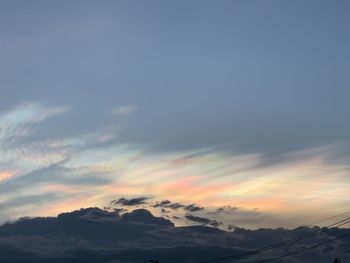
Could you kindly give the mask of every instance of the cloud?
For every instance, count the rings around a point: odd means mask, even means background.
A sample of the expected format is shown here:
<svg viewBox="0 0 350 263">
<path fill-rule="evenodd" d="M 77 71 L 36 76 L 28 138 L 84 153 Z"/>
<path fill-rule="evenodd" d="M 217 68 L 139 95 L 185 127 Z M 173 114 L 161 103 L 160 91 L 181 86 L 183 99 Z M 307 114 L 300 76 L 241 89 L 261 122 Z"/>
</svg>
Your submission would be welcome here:
<svg viewBox="0 0 350 263">
<path fill-rule="evenodd" d="M 238 207 L 230 206 L 222 206 L 224 207 L 220 207 L 216 209 L 216 212 L 219 213 L 225 213 L 230 214 L 236 212 L 236 210 L 240 209 Z"/>
<path fill-rule="evenodd" d="M 64 106 L 52 107 L 45 107 L 39 104 L 23 104 L 9 111 L 4 112 L 0 113 L 0 140 L 2 144 L 7 143 L 8 146 L 11 146 L 8 143 L 14 143 L 14 141 L 22 138 L 31 135 L 34 129 L 36 124 L 40 123 L 47 119 L 66 112 L 68 111 L 68 108 Z"/>
<path fill-rule="evenodd" d="M 194 204 L 190 204 L 192 205 L 188 205 L 184 206 L 184 210 L 191 212 L 193 212 L 200 211 L 204 209 L 204 207 L 201 207 Z"/>
<path fill-rule="evenodd" d="M 176 209 L 174 210 L 181 208 L 185 207 L 184 206 L 183 204 L 178 203 L 174 203 L 164 206 L 172 209 Z"/>
<path fill-rule="evenodd" d="M 15 177 L 0 184 L 0 191 L 8 195 L 12 193 L 10 192 L 18 191 L 20 188 L 23 192 L 26 188 L 41 187 L 44 189 L 49 186 L 55 184 L 67 185 L 76 186 L 90 186 L 107 185 L 112 181 L 108 178 L 106 178 L 97 173 L 86 172 L 82 172 L 78 170 L 62 167 L 58 165 L 53 165 L 51 166 L 42 168 L 26 174 Z"/>
<path fill-rule="evenodd" d="M 239 209 L 235 207 L 229 206 L 220 207 L 220 208 L 205 207 L 195 204 L 188 205 L 176 202 L 173 202 L 167 199 L 160 201 L 155 200 L 154 202 L 150 201 L 146 202 L 144 201 L 152 198 L 143 197 L 127 199 L 123 197 L 116 200 L 111 201 L 106 208 L 111 211 L 116 211 L 115 207 L 124 209 L 126 207 L 130 207 L 142 205 L 142 209 L 149 209 L 156 214 L 163 217 L 176 219 L 178 225 L 185 225 L 192 224 L 194 222 L 223 229 L 228 229 L 230 225 L 237 225 L 245 221 L 248 222 L 254 222 L 256 223 L 260 220 L 264 221 L 268 219 L 268 215 L 255 210 L 251 210 Z M 117 211 L 122 214 L 128 211 Z M 216 220 L 209 218 L 214 216 Z M 196 215 L 191 214 L 196 212 Z M 249 217 L 249 220 L 245 219 Z"/>
<path fill-rule="evenodd" d="M 172 222 L 161 217 L 154 217 L 148 210 L 144 209 L 136 209 L 129 213 L 124 213 L 121 218 L 129 222 L 134 222 L 146 224 L 152 224 L 160 226 L 175 226 Z"/>
<path fill-rule="evenodd" d="M 91 129 L 99 124 L 101 113 L 115 105 L 124 105 L 126 101 L 136 100 L 140 107 L 149 107 L 126 133 L 127 138 L 123 142 L 157 142 L 162 150 L 187 149 L 196 149 L 231 143 L 233 149 L 239 148 L 240 152 L 271 152 L 288 151 L 294 148 L 306 148 L 311 144 L 321 144 L 345 138 L 349 140 L 349 125 L 344 123 L 349 107 L 346 99 L 349 95 L 347 75 L 338 68 L 347 68 L 347 62 L 338 59 L 343 54 L 347 55 L 346 41 L 333 42 L 333 46 L 323 43 L 322 38 L 341 39 L 342 32 L 334 30 L 324 32 L 321 25 L 310 25 L 310 30 L 325 33 L 312 38 L 287 36 L 285 48 L 302 55 L 299 61 L 286 54 L 283 58 L 276 53 L 274 36 L 278 35 L 278 29 L 272 26 L 253 29 L 252 40 L 258 40 L 261 32 L 265 30 L 268 36 L 265 43 L 267 53 L 261 54 L 259 45 L 253 43 L 252 50 L 247 51 L 232 37 L 222 32 L 218 34 L 230 43 L 224 47 L 217 43 L 206 48 L 220 53 L 204 62 L 195 58 L 204 54 L 196 48 L 209 32 L 199 25 L 194 25 L 198 30 L 198 38 L 193 38 L 193 46 L 174 52 L 168 50 L 161 53 L 157 45 L 145 46 L 149 39 L 144 35 L 137 44 L 131 33 L 134 26 L 127 24 L 127 29 L 114 35 L 108 31 L 121 22 L 107 11 L 119 9 L 117 4 L 106 5 L 103 14 L 107 19 L 84 19 L 81 14 L 76 13 L 74 27 L 70 26 L 63 11 L 54 13 L 46 7 L 43 14 L 33 9 L 33 16 L 47 22 L 39 25 L 35 19 L 29 21 L 27 34 L 22 33 L 19 23 L 11 25 L 16 36 L 5 35 L 1 38 L 2 54 L 5 58 L 1 65 L 4 70 L 2 85 L 3 94 L 9 99 L 6 105 L 38 95 L 45 100 L 67 100 L 82 108 L 82 112 L 89 112 L 86 117 L 79 115 L 74 120 Z M 340 14 L 342 5 L 336 7 L 330 3 L 322 7 L 321 13 L 331 9 L 331 28 L 339 28 L 348 19 Z M 227 3 L 227 8 L 223 8 L 223 15 L 231 22 L 222 24 L 220 19 L 215 19 L 213 26 L 219 28 L 231 25 L 239 31 L 238 25 L 246 25 L 243 18 L 238 18 L 239 23 L 234 22 L 237 16 L 230 16 L 231 5 Z M 322 54 L 315 52 L 311 54 L 305 45 L 293 50 L 293 40 L 311 46 L 322 42 L 322 50 L 337 53 L 324 60 L 319 59 Z M 288 28 L 296 33 L 308 18 L 302 13 L 300 23 L 296 23 L 281 3 L 277 8 L 286 17 Z M 115 84 L 118 88 L 104 88 L 101 93 L 101 85 L 92 85 L 98 80 Z M 162 20 L 158 25 L 152 25 L 157 40 L 162 34 L 162 25 L 167 22 Z M 51 65 L 48 61 L 59 61 L 67 55 L 71 50 L 70 62 Z M 141 19 L 135 23 L 146 31 L 152 26 Z M 174 31 L 190 35 L 193 28 L 189 27 Z M 198 14 L 204 21 L 208 16 L 208 11 L 202 10 Z M 218 71 L 214 65 L 219 65 L 232 71 Z M 169 79 L 168 72 L 178 72 L 179 76 Z M 192 24 L 192 17 L 184 17 L 184 24 Z M 266 20 L 263 12 L 253 19 Z M 54 17 L 50 22 L 45 20 L 44 13 Z M 182 64 L 183 57 L 191 58 L 188 64 Z M 20 13 L 13 12 L 14 17 L 21 22 Z M 18 75 L 24 76 L 11 83 L 11 79 Z M 99 53 L 92 52 L 91 47 L 98 47 Z M 61 78 L 57 72 L 64 72 L 67 77 Z M 198 87 L 205 87 L 206 92 L 198 92 Z M 237 55 L 245 59 L 245 67 L 241 62 Z M 164 68 L 164 54 L 169 57 Z M 97 63 L 80 63 L 85 59 Z M 293 10 L 298 10 L 298 4 L 293 4 Z M 11 61 L 11 67 L 6 66 L 5 61 Z M 135 62 L 140 68 L 135 74 Z M 105 74 L 115 68 L 115 74 Z M 55 28 L 58 35 L 51 34 Z M 174 38 L 181 42 L 182 36 Z M 122 44 L 120 51 L 114 49 Z M 276 61 L 266 65 L 267 60 Z M 235 89 L 226 89 L 232 84 Z M 61 6 L 55 11 L 66 9 Z M 67 49 L 67 41 L 72 41 Z M 77 94 L 85 94 L 84 99 Z M 296 101 L 300 106 L 295 109 Z M 130 15 L 126 19 L 134 20 Z M 75 129 L 67 126 L 63 129 Z M 126 42 L 120 43 L 121 37 Z M 255 56 L 248 56 L 253 51 Z M 160 6 L 159 13 L 164 11 Z M 321 74 L 328 70 L 329 74 Z M 78 73 L 75 69 L 82 68 Z M 92 45 L 85 45 L 87 41 Z"/>
<path fill-rule="evenodd" d="M 111 204 L 117 205 L 128 206 L 135 206 L 144 204 L 148 203 L 145 201 L 150 198 L 144 197 L 140 197 L 138 198 L 130 198 L 132 199 L 120 198 L 121 199 L 111 201 Z"/>
<path fill-rule="evenodd" d="M 181 208 L 185 208 L 186 206 L 183 204 L 178 203 L 174 203 L 169 200 L 164 200 L 160 202 L 158 202 L 152 206 L 155 207 L 163 207 L 177 210 L 177 209 Z"/>
<path fill-rule="evenodd" d="M 209 218 L 194 216 L 189 214 L 185 216 L 188 220 L 199 223 L 205 225 L 210 225 L 216 227 L 217 227 L 223 224 L 222 222 L 219 222 L 215 220 L 213 220 Z"/>
<path fill-rule="evenodd" d="M 157 203 L 152 206 L 155 207 L 163 207 L 172 209 L 176 210 L 182 208 L 186 211 L 193 212 L 200 211 L 204 209 L 203 207 L 198 206 L 195 204 L 188 205 L 177 203 L 173 203 L 169 200 L 164 200 L 160 202 L 155 202 Z"/>
<path fill-rule="evenodd" d="M 5 201 L 0 203 L 0 207 L 5 207 L 9 210 L 13 207 L 19 208 L 30 205 L 36 204 L 36 205 L 45 203 L 50 202 L 58 198 L 59 198 L 59 194 L 50 193 L 47 193 L 43 194 L 29 195 L 14 197 L 16 198 L 9 198 L 9 199 Z M 62 199 L 62 194 L 61 197 Z"/>
<path fill-rule="evenodd" d="M 170 200 L 164 200 L 160 202 L 155 204 L 155 205 L 152 206 L 154 207 L 163 207 L 172 203 L 171 202 Z"/>
<path fill-rule="evenodd" d="M 7 170 L 3 170 L 5 171 L 1 171 L 0 174 L 0 181 L 2 181 L 10 178 L 15 175 L 15 171 Z"/>
<path fill-rule="evenodd" d="M 16 102 L 40 99 L 44 104 L 26 103 L 1 114 L 1 128 L 0 171 L 12 171 L 1 175 L 1 184 L 12 186 L 6 182 L 14 180 L 18 188 L 6 191 L 7 199 L 18 193 L 25 195 L 47 191 L 47 185 L 59 185 L 76 193 L 73 199 L 69 194 L 59 208 L 64 209 L 73 204 L 78 207 L 90 199 L 93 205 L 103 204 L 117 193 L 121 196 L 151 195 L 160 199 L 169 198 L 179 204 L 199 203 L 215 208 L 227 205 L 241 207 L 240 213 L 232 213 L 232 217 L 240 223 L 253 222 L 249 227 L 270 226 L 272 220 L 242 212 L 255 208 L 278 219 L 273 224 L 291 227 L 300 222 L 349 208 L 349 159 L 343 158 L 350 148 L 345 142 L 344 150 L 326 159 L 332 148 L 304 156 L 300 151 L 349 140 L 350 125 L 348 121 L 349 103 L 348 50 L 348 42 L 342 29 L 349 19 L 344 12 L 346 4 L 320 4 L 318 12 L 305 12 L 298 0 L 289 9 L 283 4 L 276 4 L 273 10 L 257 5 L 247 16 L 238 14 L 240 10 L 248 10 L 242 0 L 237 5 L 225 0 L 218 13 L 215 4 L 198 9 L 198 22 L 214 16 L 212 27 L 207 28 L 205 23 L 194 22 L 192 12 L 185 12 L 180 23 L 171 23 L 177 16 L 168 10 L 187 10 L 179 0 L 172 9 L 166 4 L 140 10 L 140 15 L 134 18 L 133 6 L 119 5 L 117 1 L 101 6 L 97 4 L 83 5 L 87 12 L 80 12 L 78 7 L 67 9 L 61 1 L 53 6 L 45 5 L 40 8 L 10 4 L 0 10 L 4 24 L 10 25 L 1 36 L 1 82 L 2 108 L 11 108 Z M 132 102 L 141 110 L 127 120 L 127 125 L 115 141 L 108 133 L 90 140 L 83 135 L 103 126 L 125 120 L 113 117 L 111 111 L 116 105 L 117 116 L 133 112 Z M 65 111 L 45 103 L 53 101 L 75 106 L 67 118 L 43 123 Z M 279 45 L 275 37 L 281 35 L 281 27 L 270 21 L 279 13 L 285 20 L 283 32 L 300 32 L 305 29 L 305 34 L 284 34 Z M 50 167 L 28 185 L 18 183 L 17 178 Z M 149 11 L 164 15 L 155 24 L 148 19 Z M 50 147 L 43 137 L 64 142 L 58 147 Z M 164 27 L 170 23 L 177 35 L 164 34 Z M 61 181 L 55 170 L 58 166 L 67 168 Z M 313 23 L 323 17 L 328 17 L 326 31 L 322 23 Z M 189 45 L 182 49 L 184 36 L 189 36 Z M 154 146 L 158 151 L 144 151 Z M 41 210 L 50 211 L 51 206 L 45 206 Z M 36 132 L 49 125 L 45 132 Z M 42 208 L 33 208 L 34 215 Z M 310 52 L 309 47 L 320 47 Z M 27 27 L 23 31 L 23 18 Z M 205 153 L 201 149 L 214 149 Z M 252 48 L 243 47 L 249 42 Z M 0 200 L 5 198 L 1 191 Z M 96 139 L 105 145 L 95 143 Z"/>
<path fill-rule="evenodd" d="M 136 106 L 132 105 L 125 105 L 127 106 L 123 106 L 115 108 L 112 110 L 112 114 L 118 116 L 129 115 L 137 111 L 139 109 Z"/>
<path fill-rule="evenodd" d="M 276 249 L 267 249 L 263 254 L 253 255 L 257 248 L 282 242 L 298 236 L 304 236 L 311 233 L 316 229 L 305 227 L 290 230 L 286 229 L 264 229 L 252 230 L 237 228 L 230 232 L 222 231 L 215 228 L 203 226 L 189 226 L 175 227 L 172 222 L 164 218 L 155 216 L 146 209 L 138 209 L 120 216 L 117 212 L 91 207 L 60 214 L 54 217 L 45 217 L 23 218 L 17 221 L 0 225 L 0 252 L 4 261 L 9 262 L 87 262 L 124 262 L 135 263 L 150 259 L 155 259 L 161 262 L 166 261 L 173 263 L 180 261 L 186 263 L 243 254 L 247 256 L 243 258 L 255 261 L 263 260 L 308 247 L 315 244 L 326 241 L 350 232 L 346 229 L 331 229 L 320 235 L 311 235 L 306 239 L 300 240 L 295 244 L 291 243 Z M 345 248 L 350 246 L 349 239 L 345 238 L 338 240 L 327 246 L 297 254 L 289 258 L 288 262 L 294 263 L 301 262 L 307 256 L 309 262 L 325 263 L 332 262 L 335 255 L 340 255 L 344 261 L 350 259 L 350 254 Z M 211 219 L 187 215 L 188 220 L 202 224 L 214 226 L 221 223 Z"/>
<path fill-rule="evenodd" d="M 171 212 L 163 208 L 161 210 L 161 211 L 162 214 L 166 214 Z"/>
<path fill-rule="evenodd" d="M 331 212 L 321 207 L 329 207 L 340 212 L 348 206 L 346 202 L 349 190 L 349 184 L 344 184 L 349 168 L 341 162 L 335 164 L 334 159 L 342 155 L 340 151 L 337 155 L 329 156 L 338 146 L 323 147 L 285 154 L 280 161 L 262 164 L 263 154 L 233 154 L 220 148 L 199 149 L 188 151 L 153 152 L 146 145 L 134 144 L 123 144 L 111 138 L 115 131 L 111 128 L 97 128 L 97 131 L 64 137 L 43 136 L 40 130 L 47 125 L 45 121 L 68 110 L 68 107 L 51 107 L 39 104 L 23 104 L 18 107 L 1 113 L 0 162 L 0 191 L 6 195 L 0 195 L 0 203 L 17 197 L 15 193 L 20 193 L 20 197 L 31 196 L 35 194 L 63 193 L 62 199 L 52 198 L 52 202 L 47 202 L 44 206 L 32 209 L 32 214 L 43 213 L 48 216 L 59 210 L 77 208 L 92 201 L 95 205 L 104 205 L 115 197 L 116 190 L 120 196 L 131 196 L 148 195 L 164 201 L 153 204 L 157 208 L 163 208 L 175 215 L 183 216 L 185 212 L 193 212 L 202 217 L 212 216 L 217 208 L 216 217 L 227 225 L 233 223 L 244 224 L 245 227 L 270 227 L 276 225 L 291 227 L 309 217 L 311 222 L 319 212 L 326 217 Z M 19 215 L 22 208 L 14 206 L 1 215 L 4 221 L 14 215 Z M 203 203 L 213 209 L 205 211 L 199 204 Z M 295 202 L 299 204 L 297 210 L 292 212 Z M 254 212 L 255 207 L 260 210 Z"/>
<path fill-rule="evenodd" d="M 0 115 L 0 153 L 2 157 L 0 160 L 0 171 L 6 167 L 5 171 L 10 171 L 14 174 L 19 174 L 29 172 L 52 164 L 61 161 L 65 158 L 65 152 L 59 150 L 53 151 L 47 144 L 40 142 L 35 142 L 31 137 L 36 130 L 38 124 L 49 118 L 66 112 L 68 108 L 63 106 L 57 107 L 45 107 L 39 104 L 24 104 L 9 111 L 3 112 Z"/>
</svg>

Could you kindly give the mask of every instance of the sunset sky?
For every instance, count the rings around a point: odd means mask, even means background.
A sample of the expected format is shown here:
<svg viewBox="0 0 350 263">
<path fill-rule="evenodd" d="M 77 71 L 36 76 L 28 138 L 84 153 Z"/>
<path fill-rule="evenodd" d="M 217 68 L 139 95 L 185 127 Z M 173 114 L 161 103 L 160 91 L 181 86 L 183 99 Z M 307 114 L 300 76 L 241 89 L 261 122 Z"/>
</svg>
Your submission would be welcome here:
<svg viewBox="0 0 350 263">
<path fill-rule="evenodd" d="M 202 0 L 101 1 L 18 1 L 4 0 L 0 5 L 0 223 L 24 216 L 46 216 L 89 206 L 105 207 L 112 199 L 146 197 L 151 204 L 164 200 L 206 207 L 200 213 L 208 215 L 220 207 L 231 207 L 232 213 L 217 215 L 220 221 L 246 227 L 289 227 L 316 222 L 320 219 L 350 210 L 350 31 L 349 1 L 301 0 L 288 1 Z"/>
</svg>

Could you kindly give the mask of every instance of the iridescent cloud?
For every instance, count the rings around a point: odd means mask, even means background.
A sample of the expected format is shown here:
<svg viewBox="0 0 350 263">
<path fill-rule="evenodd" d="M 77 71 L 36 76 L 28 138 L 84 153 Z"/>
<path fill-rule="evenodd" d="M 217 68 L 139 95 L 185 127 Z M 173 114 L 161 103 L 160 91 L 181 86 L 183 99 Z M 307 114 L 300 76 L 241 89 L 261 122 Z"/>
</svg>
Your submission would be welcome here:
<svg viewBox="0 0 350 263">
<path fill-rule="evenodd" d="M 224 206 L 238 207 L 238 213 L 216 215 L 219 221 L 251 227 L 280 225 L 287 226 L 297 225 L 302 221 L 328 215 L 345 210 L 349 204 L 350 184 L 344 184 L 348 179 L 349 167 L 342 164 L 329 162 L 327 158 L 337 146 L 316 148 L 293 153 L 282 162 L 264 165 L 264 156 L 258 153 L 254 154 L 240 155 L 217 148 L 199 149 L 191 151 L 151 152 L 146 145 L 122 144 L 114 140 L 116 136 L 112 130 L 101 129 L 94 132 L 66 138 L 53 138 L 34 141 L 31 136 L 36 131 L 36 124 L 68 110 L 64 107 L 46 107 L 36 104 L 28 104 L 1 114 L 0 147 L 0 191 L 7 194 L 0 196 L 0 208 L 2 217 L 8 219 L 24 215 L 49 215 L 86 206 L 105 206 L 109 201 L 122 196 L 145 196 L 160 200 L 169 199 L 175 202 L 204 205 L 213 211 L 217 208 Z M 36 204 L 17 201 L 25 199 L 35 200 Z M 12 204 L 12 207 L 1 208 L 5 204 Z M 188 221 L 178 221 L 179 225 Z M 205 210 L 200 215 L 205 216 Z M 151 208 L 156 213 L 160 212 Z"/>
</svg>

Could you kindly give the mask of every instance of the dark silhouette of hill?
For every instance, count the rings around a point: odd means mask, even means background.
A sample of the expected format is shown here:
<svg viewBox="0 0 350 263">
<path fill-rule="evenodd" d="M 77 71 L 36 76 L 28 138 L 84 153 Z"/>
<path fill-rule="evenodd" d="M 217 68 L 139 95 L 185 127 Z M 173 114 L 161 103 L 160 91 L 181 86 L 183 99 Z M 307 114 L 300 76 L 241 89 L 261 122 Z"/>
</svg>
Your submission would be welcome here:
<svg viewBox="0 0 350 263">
<path fill-rule="evenodd" d="M 233 232 L 226 232 L 214 227 L 200 226 L 177 227 L 168 219 L 153 216 L 148 210 L 138 209 L 121 215 L 117 212 L 112 212 L 93 207 L 60 214 L 56 217 L 23 218 L 17 221 L 0 226 L 0 250 L 1 262 L 141 262 L 146 262 L 150 259 L 157 259 L 161 262 L 192 262 L 239 253 L 249 253 L 260 247 L 285 240 L 303 234 L 312 233 L 316 228 L 300 227 L 292 230 L 282 229 L 266 229 L 250 230 L 238 228 Z M 285 259 L 279 262 L 301 262 L 302 257 L 308 257 L 307 262 L 316 262 L 321 263 L 332 262 L 337 255 L 345 260 L 350 259 L 350 238 L 347 237 L 324 247 Z M 333 228 L 328 231 L 288 246 L 269 251 L 257 257 L 252 257 L 253 262 L 262 259 L 292 251 L 304 246 L 311 245 L 345 233 L 350 233 L 350 229 L 343 229 Z"/>
</svg>

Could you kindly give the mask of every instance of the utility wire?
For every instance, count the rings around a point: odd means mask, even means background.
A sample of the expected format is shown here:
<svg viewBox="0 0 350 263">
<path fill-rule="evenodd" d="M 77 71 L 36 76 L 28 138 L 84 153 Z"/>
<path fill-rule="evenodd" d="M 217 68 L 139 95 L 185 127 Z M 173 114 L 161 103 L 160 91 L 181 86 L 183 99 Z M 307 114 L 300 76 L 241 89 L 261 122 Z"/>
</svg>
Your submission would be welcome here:
<svg viewBox="0 0 350 263">
<path fill-rule="evenodd" d="M 264 237 L 258 239 L 250 240 L 249 240 L 245 242 L 240 243 L 239 245 L 244 245 L 248 244 L 257 243 L 257 242 L 266 240 L 272 238 L 281 236 L 285 234 L 284 232 L 280 232 L 280 233 L 268 235 Z M 325 218 L 322 219 L 316 222 L 306 225 L 307 226 L 315 226 L 320 223 L 328 221 L 328 220 L 336 218 L 350 213 L 350 211 L 348 211 L 337 215 Z"/>
<path fill-rule="evenodd" d="M 342 226 L 349 223 L 350 217 L 345 219 L 329 225 L 321 229 L 289 239 L 290 240 L 280 242 L 263 247 L 254 252 L 254 254 L 263 252 L 267 250 L 277 248 L 289 244 L 299 241 L 320 233 L 328 231 L 330 227 L 337 227 Z M 200 261 L 199 263 L 207 263 L 225 260 L 235 257 L 251 256 L 253 252 L 245 252 L 243 253 L 239 253 L 223 257 L 204 261 Z M 280 236 L 285 233 L 276 233 L 278 234 L 269 235 L 259 239 L 246 241 L 239 244 L 239 245 L 243 245 L 265 240 L 271 238 Z M 190 256 L 202 254 L 202 251 L 197 253 L 193 253 L 185 255 L 175 256 L 177 257 L 170 257 L 160 258 L 160 260 L 165 261 L 184 258 Z M 339 217 L 346 214 L 350 213 L 350 211 L 345 212 L 331 217 L 325 218 L 310 225 L 315 225 L 319 223 L 327 221 L 331 219 Z"/>
<path fill-rule="evenodd" d="M 257 262 L 259 263 L 263 263 L 275 260 L 289 256 L 301 253 L 308 250 L 311 250 L 315 248 L 320 247 L 324 245 L 332 242 L 336 240 L 341 239 L 347 236 L 350 236 L 350 233 L 349 233 L 342 235 L 332 239 L 317 244 L 300 250 L 288 253 L 277 257 L 271 258 L 261 261 Z"/>
<path fill-rule="evenodd" d="M 329 220 L 332 219 L 345 215 L 350 213 L 350 211 L 348 211 L 337 215 L 322 219 L 319 221 L 315 222 L 312 224 L 309 225 L 314 226 L 318 224 Z"/>
<path fill-rule="evenodd" d="M 325 228 L 310 232 L 311 233 L 304 234 L 288 240 L 286 241 L 280 242 L 267 246 L 261 248 L 255 251 L 251 252 L 245 252 L 218 258 L 201 261 L 197 262 L 200 263 L 208 263 L 222 261 L 232 259 L 245 257 L 254 255 L 259 254 L 268 250 L 274 249 L 303 240 L 316 235 L 320 233 L 326 232 L 330 230 L 330 227 L 339 227 L 344 225 L 350 223 L 350 218 L 345 219 L 337 222 L 330 225 Z"/>
</svg>

